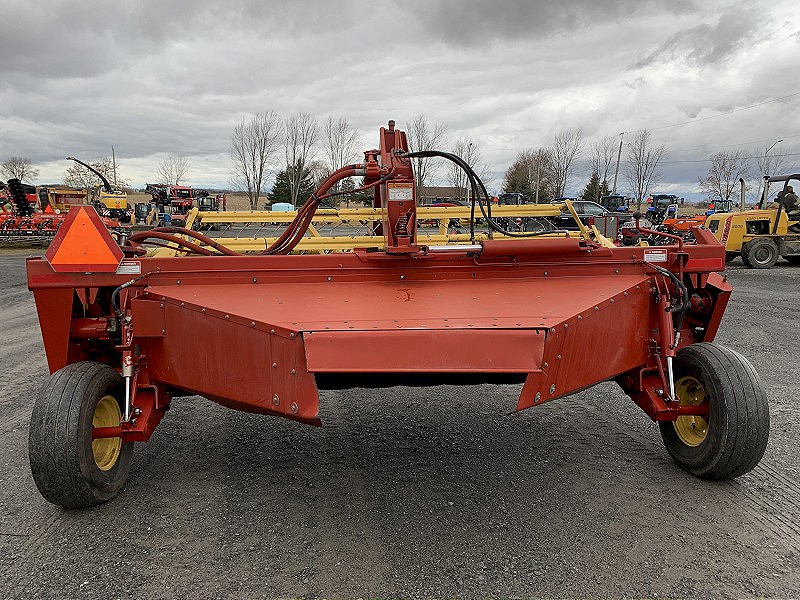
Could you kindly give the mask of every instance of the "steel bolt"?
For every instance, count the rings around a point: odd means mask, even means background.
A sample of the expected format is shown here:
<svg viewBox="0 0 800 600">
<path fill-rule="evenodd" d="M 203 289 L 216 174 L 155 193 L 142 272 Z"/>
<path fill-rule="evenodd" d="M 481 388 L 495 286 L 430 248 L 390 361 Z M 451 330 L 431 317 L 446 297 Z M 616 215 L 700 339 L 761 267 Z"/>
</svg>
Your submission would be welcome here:
<svg viewBox="0 0 800 600">
<path fill-rule="evenodd" d="M 166 330 L 164 329 L 163 328 L 161 332 L 163 334 L 161 335 L 165 335 L 166 334 Z"/>
<path fill-rule="evenodd" d="M 541 401 L 541 393 L 539 392 L 537 392 L 534 399 L 534 402 L 537 403 Z"/>
<path fill-rule="evenodd" d="M 330 281 L 332 280 L 332 276 L 329 276 L 328 275 L 327 280 Z"/>
<path fill-rule="evenodd" d="M 142 412 L 141 408 L 136 407 L 138 408 L 134 408 L 133 412 L 134 416 L 139 416 L 143 413 Z"/>
<path fill-rule="evenodd" d="M 595 311 L 599 311 L 599 307 L 597 306 L 595 306 L 594 309 Z"/>
<path fill-rule="evenodd" d="M 405 275 L 400 275 L 400 279 L 403 280 L 405 279 Z"/>
<path fill-rule="evenodd" d="M 577 320 L 582 320 L 582 316 L 580 315 L 578 315 L 577 318 Z"/>
<path fill-rule="evenodd" d="M 164 304 L 162 303 L 160 303 L 160 308 L 164 308 Z"/>
<path fill-rule="evenodd" d="M 549 389 L 550 394 L 552 394 L 554 393 L 556 388 L 555 384 L 551 384 L 551 385 Z"/>
<path fill-rule="evenodd" d="M 562 359 L 562 355 L 558 354 L 556 358 L 558 359 L 556 360 L 560 360 Z"/>
<path fill-rule="evenodd" d="M 543 275 L 546 276 L 548 276 L 548 271 L 544 271 Z"/>
<path fill-rule="evenodd" d="M 297 404 L 293 402 L 291 405 L 291 411 L 294 415 L 295 414 L 298 412 L 298 406 Z"/>
<path fill-rule="evenodd" d="M 295 338 L 295 333 L 293 332 L 291 333 L 290 334 L 290 338 L 293 339 Z"/>
<path fill-rule="evenodd" d="M 543 368 L 546 368 L 550 365 L 546 362 L 543 363 Z"/>
<path fill-rule="evenodd" d="M 279 396 L 276 394 L 274 394 L 272 400 L 273 404 L 277 406 L 280 402 Z"/>
<path fill-rule="evenodd" d="M 177 279 L 176 283 L 179 284 L 181 284 L 181 280 L 179 279 Z"/>
<path fill-rule="evenodd" d="M 230 317 L 229 314 L 226 314 L 224 318 L 227 320 L 229 320 Z"/>
<path fill-rule="evenodd" d="M 271 334 L 275 334 L 276 332 L 276 331 L 273 327 L 270 331 Z"/>
<path fill-rule="evenodd" d="M 569 323 L 565 323 L 564 325 L 564 329 L 567 329 L 569 325 L 567 324 Z"/>
<path fill-rule="evenodd" d="M 277 363 L 275 362 L 272 363 L 272 368 L 277 368 Z"/>
<path fill-rule="evenodd" d="M 296 369 L 292 369 L 291 372 L 292 375 L 295 375 L 296 373 Z"/>
<path fill-rule="evenodd" d="M 255 327 L 256 325 L 257 324 L 253 321 L 251 321 L 251 327 Z"/>
<path fill-rule="evenodd" d="M 258 281 L 256 277 L 253 277 L 252 279 L 253 283 L 256 283 Z"/>
</svg>

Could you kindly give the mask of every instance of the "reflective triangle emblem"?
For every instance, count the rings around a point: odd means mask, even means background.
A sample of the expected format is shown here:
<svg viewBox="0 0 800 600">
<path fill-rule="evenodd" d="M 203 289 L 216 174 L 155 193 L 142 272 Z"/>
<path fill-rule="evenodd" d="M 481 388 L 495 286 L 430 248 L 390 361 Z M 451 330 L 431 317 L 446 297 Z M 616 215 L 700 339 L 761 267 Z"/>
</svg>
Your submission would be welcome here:
<svg viewBox="0 0 800 600">
<path fill-rule="evenodd" d="M 71 207 L 71 209 L 45 254 L 45 257 L 55 272 L 92 272 L 111 273 L 115 272 L 124 255 L 93 207 L 89 206 Z"/>
</svg>

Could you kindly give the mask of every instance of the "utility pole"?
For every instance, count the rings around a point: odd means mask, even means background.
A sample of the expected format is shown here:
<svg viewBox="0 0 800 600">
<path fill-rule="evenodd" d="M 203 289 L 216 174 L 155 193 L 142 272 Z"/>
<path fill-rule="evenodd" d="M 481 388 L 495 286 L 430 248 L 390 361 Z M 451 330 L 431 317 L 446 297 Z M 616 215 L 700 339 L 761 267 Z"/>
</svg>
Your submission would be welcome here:
<svg viewBox="0 0 800 600">
<path fill-rule="evenodd" d="M 617 190 L 617 181 L 618 177 L 621 154 L 623 144 L 624 132 L 620 132 L 620 140 L 616 165 L 613 186 L 612 195 L 615 195 Z"/>
</svg>

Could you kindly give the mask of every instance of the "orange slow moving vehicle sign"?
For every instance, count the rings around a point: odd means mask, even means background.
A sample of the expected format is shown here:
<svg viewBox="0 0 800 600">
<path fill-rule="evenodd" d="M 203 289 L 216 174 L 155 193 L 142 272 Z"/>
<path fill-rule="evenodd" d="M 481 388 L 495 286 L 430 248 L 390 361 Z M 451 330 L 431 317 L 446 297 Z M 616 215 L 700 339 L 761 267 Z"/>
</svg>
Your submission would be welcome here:
<svg viewBox="0 0 800 600">
<path fill-rule="evenodd" d="M 124 255 L 101 220 L 94 208 L 89 206 L 72 207 L 44 256 L 55 272 L 94 272 L 111 273 L 115 272 Z"/>
</svg>

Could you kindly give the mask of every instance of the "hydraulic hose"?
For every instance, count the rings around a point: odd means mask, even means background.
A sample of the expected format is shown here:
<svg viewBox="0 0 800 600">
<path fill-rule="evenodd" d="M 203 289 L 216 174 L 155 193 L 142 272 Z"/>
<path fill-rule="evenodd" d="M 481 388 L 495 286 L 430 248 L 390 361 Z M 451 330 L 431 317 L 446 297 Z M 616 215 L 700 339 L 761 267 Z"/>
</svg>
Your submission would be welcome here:
<svg viewBox="0 0 800 600">
<path fill-rule="evenodd" d="M 499 225 L 491 216 L 491 201 L 485 186 L 482 181 L 466 161 L 454 154 L 436 150 L 429 150 L 404 153 L 400 155 L 407 158 L 425 158 L 438 157 L 447 159 L 456 164 L 464 171 L 467 176 L 472 194 L 470 225 L 470 232 L 471 242 L 474 243 L 475 239 L 474 222 L 474 211 L 476 204 L 490 229 L 509 237 L 528 238 L 557 233 L 568 233 L 564 230 L 555 230 L 535 232 L 513 232 Z M 479 200 L 480 196 L 485 200 L 485 205 Z"/>
<path fill-rule="evenodd" d="M 359 164 L 352 164 L 340 168 L 329 175 L 303 205 L 294 220 L 278 239 L 269 247 L 262 252 L 262 254 L 288 254 L 295 248 L 308 229 L 321 199 L 325 198 L 324 194 L 336 183 L 344 178 L 357 175 L 359 170 L 364 166 Z"/>
</svg>

